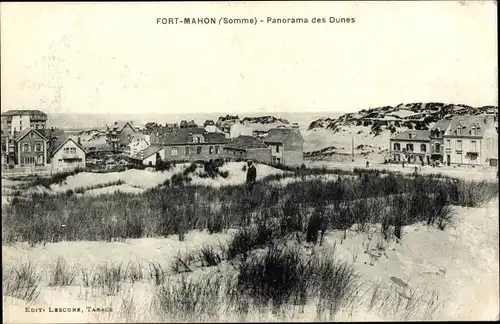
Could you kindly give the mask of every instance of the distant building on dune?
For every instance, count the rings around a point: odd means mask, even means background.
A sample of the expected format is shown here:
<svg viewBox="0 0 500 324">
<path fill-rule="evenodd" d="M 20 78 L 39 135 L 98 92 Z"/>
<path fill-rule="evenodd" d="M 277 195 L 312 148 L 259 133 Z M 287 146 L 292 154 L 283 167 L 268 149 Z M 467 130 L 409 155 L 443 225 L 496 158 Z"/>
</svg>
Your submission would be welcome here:
<svg viewBox="0 0 500 324">
<path fill-rule="evenodd" d="M 232 139 L 243 135 L 247 136 L 251 136 L 253 135 L 253 131 L 252 127 L 244 125 L 238 122 L 237 122 L 230 126 L 229 131 L 229 138 Z"/>
</svg>

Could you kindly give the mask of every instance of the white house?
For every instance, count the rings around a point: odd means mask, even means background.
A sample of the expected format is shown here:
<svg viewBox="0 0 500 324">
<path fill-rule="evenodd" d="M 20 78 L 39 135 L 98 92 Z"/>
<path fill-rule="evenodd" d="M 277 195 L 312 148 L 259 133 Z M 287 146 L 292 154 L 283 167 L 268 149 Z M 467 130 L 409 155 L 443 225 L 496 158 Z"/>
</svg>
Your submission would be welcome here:
<svg viewBox="0 0 500 324">
<path fill-rule="evenodd" d="M 73 169 L 79 167 L 85 167 L 86 163 L 86 151 L 81 145 L 70 138 L 68 138 L 62 142 L 58 146 L 57 144 L 53 146 L 53 150 L 51 152 L 51 161 L 53 169 Z"/>
<path fill-rule="evenodd" d="M 150 166 L 154 166 L 156 165 L 157 161 L 162 160 L 162 162 L 165 158 L 165 150 L 163 146 L 162 145 L 152 144 L 147 148 L 143 151 L 139 152 L 135 159 L 140 160 L 143 165 Z"/>
<path fill-rule="evenodd" d="M 236 123 L 230 126 L 229 137 L 232 139 L 236 138 L 240 136 L 252 136 L 253 134 L 253 128 L 242 124 L 239 122 Z"/>
<path fill-rule="evenodd" d="M 206 125 L 204 128 L 206 132 L 211 133 L 224 133 L 221 129 L 214 125 Z"/>
</svg>

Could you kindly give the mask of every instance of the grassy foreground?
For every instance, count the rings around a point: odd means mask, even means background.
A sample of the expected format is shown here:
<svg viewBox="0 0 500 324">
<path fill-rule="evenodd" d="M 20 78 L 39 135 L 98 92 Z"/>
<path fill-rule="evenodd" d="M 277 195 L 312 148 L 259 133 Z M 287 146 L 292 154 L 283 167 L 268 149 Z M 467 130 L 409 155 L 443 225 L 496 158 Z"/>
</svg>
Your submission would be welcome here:
<svg viewBox="0 0 500 324">
<path fill-rule="evenodd" d="M 78 196 L 72 193 L 33 195 L 31 199 L 17 199 L 3 210 L 3 244 L 25 241 L 33 246 L 47 242 L 93 240 L 124 240 L 129 238 L 162 237 L 174 234 L 183 242 L 188 231 L 197 229 L 219 234 L 231 228 L 239 229 L 228 241 L 215 246 L 205 246 L 191 254 L 179 255 L 168 269 L 152 261 L 146 268 L 140 264 L 107 264 L 93 269 L 69 264 L 61 256 L 44 277 L 33 262 L 12 265 L 3 270 L 4 295 L 35 302 L 39 295 L 41 286 L 60 287 L 80 286 L 86 294 L 102 296 L 122 296 L 118 317 L 122 320 L 137 321 L 167 321 L 261 320 L 264 314 L 272 314 L 274 320 L 296 319 L 313 308 L 315 313 L 303 315 L 308 319 L 327 320 L 351 317 L 358 311 L 382 313 L 396 320 L 431 320 L 440 305 L 437 295 L 406 287 L 404 282 L 394 287 L 368 286 L 360 280 L 354 265 L 337 259 L 334 252 L 321 249 L 325 233 L 334 230 L 367 232 L 376 223 L 385 242 L 404 239 L 404 226 L 420 222 L 444 230 L 453 220 L 451 205 L 475 207 L 498 195 L 498 183 L 461 181 L 444 177 L 428 176 L 411 177 L 395 174 L 357 170 L 353 173 L 321 170 L 304 170 L 268 177 L 257 183 L 250 195 L 242 185 L 217 188 L 189 185 L 185 174 L 138 195 L 118 193 L 94 197 Z M 154 287 L 152 296 L 145 304 L 145 311 L 138 311 L 133 295 L 123 295 L 128 288 L 146 282 Z M 145 312 L 151 317 L 140 317 Z"/>
</svg>

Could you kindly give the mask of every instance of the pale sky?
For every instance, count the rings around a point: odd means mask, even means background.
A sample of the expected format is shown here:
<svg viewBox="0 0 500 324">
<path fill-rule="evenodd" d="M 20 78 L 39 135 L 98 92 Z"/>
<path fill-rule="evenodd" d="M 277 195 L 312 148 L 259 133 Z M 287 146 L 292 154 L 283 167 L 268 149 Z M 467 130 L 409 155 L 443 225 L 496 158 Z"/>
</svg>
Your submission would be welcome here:
<svg viewBox="0 0 500 324">
<path fill-rule="evenodd" d="M 178 113 L 219 112 L 230 113 L 287 111 L 336 112 L 349 112 L 367 108 L 403 103 L 433 101 L 474 105 L 498 105 L 497 88 L 497 28 L 496 5 L 491 1 L 468 1 L 464 4 L 452 1 L 377 2 L 373 2 L 169 3 L 1 3 L 1 109 L 40 109 L 50 113 Z M 355 24 L 267 24 L 259 22 L 255 25 L 156 25 L 158 17 L 201 17 L 268 18 L 308 18 L 329 16 L 355 18 Z"/>
</svg>

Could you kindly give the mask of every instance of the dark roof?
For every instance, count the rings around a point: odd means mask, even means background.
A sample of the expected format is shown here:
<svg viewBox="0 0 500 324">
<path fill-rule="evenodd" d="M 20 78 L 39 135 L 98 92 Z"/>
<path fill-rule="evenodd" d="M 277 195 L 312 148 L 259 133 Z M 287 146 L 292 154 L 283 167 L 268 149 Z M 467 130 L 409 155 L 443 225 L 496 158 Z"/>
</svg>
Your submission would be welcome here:
<svg viewBox="0 0 500 324">
<path fill-rule="evenodd" d="M 283 143 L 286 138 L 293 130 L 289 128 L 276 128 L 269 130 L 269 131 L 268 135 L 264 138 L 264 142 L 277 143 Z"/>
<path fill-rule="evenodd" d="M 396 135 L 389 140 L 400 140 L 409 141 L 407 140 L 414 141 L 430 141 L 430 131 L 428 130 L 408 130 Z M 410 137 L 411 134 L 411 139 Z"/>
<path fill-rule="evenodd" d="M 215 125 L 215 122 L 212 120 L 207 120 L 204 122 L 204 126 L 211 125 Z"/>
<path fill-rule="evenodd" d="M 40 136 L 45 140 L 47 140 L 45 136 L 43 135 L 38 131 L 32 128 L 27 128 L 22 131 L 15 137 L 14 141 L 18 141 L 22 139 L 24 137 L 29 133 L 32 131 L 39 135 Z"/>
<path fill-rule="evenodd" d="M 196 134 L 204 136 L 204 143 L 207 144 L 211 143 L 216 144 L 226 144 L 228 141 L 225 136 L 219 133 L 207 133 L 204 128 L 200 128 L 183 128 L 177 129 L 170 133 L 166 135 L 164 139 L 163 144 L 168 145 L 180 145 L 193 143 L 192 135 Z"/>
<path fill-rule="evenodd" d="M 162 149 L 163 149 L 163 146 L 161 145 L 155 144 L 151 144 L 149 147 L 141 151 L 141 158 L 144 159 L 145 159 L 158 152 Z"/>
<path fill-rule="evenodd" d="M 3 116 L 26 115 L 37 115 L 44 116 L 46 119 L 47 115 L 47 114 L 40 110 L 10 110 L 1 114 Z"/>
<path fill-rule="evenodd" d="M 457 128 L 460 127 L 462 128 L 462 132 L 461 136 L 471 135 L 471 130 L 473 127 L 477 128 L 477 136 L 483 136 L 488 126 L 491 126 L 494 122 L 494 115 L 473 115 L 471 116 L 457 116 L 451 119 L 451 123 L 445 134 L 445 135 L 457 135 Z"/>
<path fill-rule="evenodd" d="M 51 157 L 53 155 L 58 151 L 69 141 L 71 141 L 81 149 L 85 152 L 87 151 L 76 141 L 70 137 L 66 137 L 64 140 L 64 137 L 60 137 L 56 139 L 49 148 L 49 153 Z"/>
<path fill-rule="evenodd" d="M 155 122 L 149 122 L 145 124 L 145 128 L 152 128 L 158 124 Z"/>
<path fill-rule="evenodd" d="M 264 142 L 262 139 L 251 136 L 243 135 L 240 136 L 235 138 L 226 145 L 225 148 L 232 149 L 242 150 L 260 148 L 268 148 L 268 147 Z"/>
<path fill-rule="evenodd" d="M 161 126 L 163 127 L 157 127 L 153 128 L 153 129 L 152 133 L 158 136 L 162 136 L 161 135 L 173 132 L 175 129 L 176 128 L 169 127 L 165 127 Z"/>
</svg>

